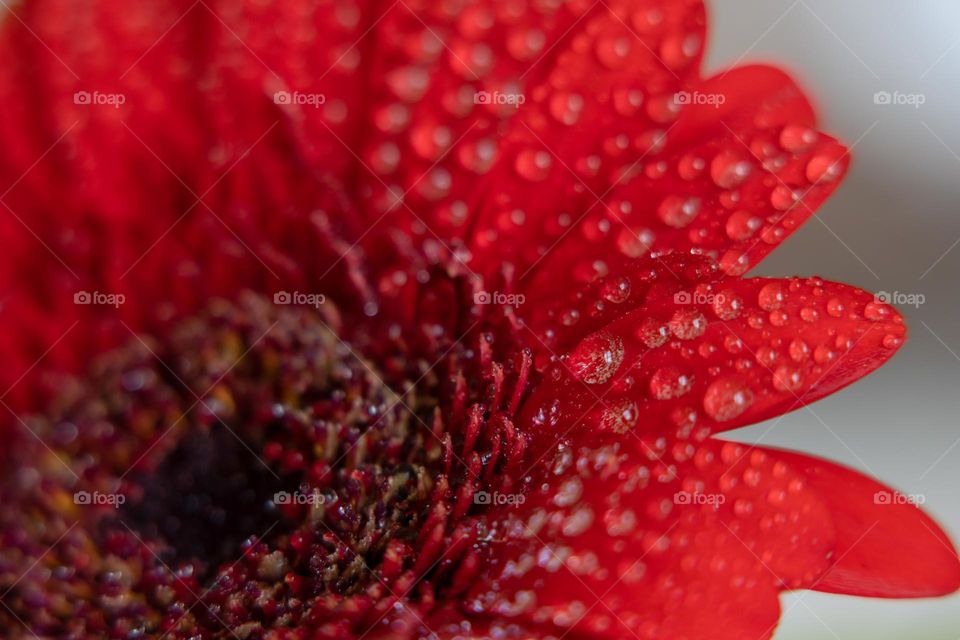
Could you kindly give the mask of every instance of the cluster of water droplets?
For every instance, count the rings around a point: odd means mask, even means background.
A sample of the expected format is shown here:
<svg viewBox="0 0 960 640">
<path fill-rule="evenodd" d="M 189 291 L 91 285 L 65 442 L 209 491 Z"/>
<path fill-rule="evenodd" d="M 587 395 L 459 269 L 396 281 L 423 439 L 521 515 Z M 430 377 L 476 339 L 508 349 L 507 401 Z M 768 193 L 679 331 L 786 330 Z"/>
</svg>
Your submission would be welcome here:
<svg viewBox="0 0 960 640">
<path fill-rule="evenodd" d="M 677 435 L 702 439 L 711 432 L 740 424 L 754 408 L 758 420 L 778 406 L 781 412 L 817 398 L 848 375 L 852 379 L 880 363 L 903 343 L 902 321 L 890 306 L 854 289 L 816 279 L 708 281 L 686 288 L 667 282 L 652 288 L 645 299 L 630 299 L 631 276 L 619 276 L 587 289 L 590 295 L 577 300 L 577 306 L 554 316 L 562 325 L 544 334 L 556 346 L 575 334 L 579 323 L 586 333 L 563 358 L 553 358 L 546 366 L 546 376 L 559 389 L 539 391 L 531 400 L 529 414 L 535 427 L 549 433 L 590 430 L 600 434 L 655 429 L 672 424 Z M 595 315 L 605 320 L 597 330 Z M 846 367 L 835 366 L 849 357 Z"/>
</svg>

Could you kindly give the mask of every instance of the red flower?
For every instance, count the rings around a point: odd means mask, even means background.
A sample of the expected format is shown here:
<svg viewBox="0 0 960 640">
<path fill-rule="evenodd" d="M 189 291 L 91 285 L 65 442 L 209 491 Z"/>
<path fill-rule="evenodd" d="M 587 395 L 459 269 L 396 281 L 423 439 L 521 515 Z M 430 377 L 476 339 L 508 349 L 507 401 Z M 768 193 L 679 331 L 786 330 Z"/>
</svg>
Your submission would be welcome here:
<svg viewBox="0 0 960 640">
<path fill-rule="evenodd" d="M 787 452 L 726 442 L 713 436 L 811 403 L 874 370 L 902 344 L 906 332 L 896 311 L 860 290 L 814 278 L 739 278 L 804 221 L 835 188 L 849 161 L 843 145 L 816 130 L 813 109 L 789 77 L 773 67 L 747 66 L 700 78 L 706 19 L 700 1 L 652 0 L 361 3 L 350 1 L 108 3 L 31 0 L 9 10 L 0 38 L 2 237 L 3 402 L 11 415 L 0 499 L 0 620 L 14 637 L 208 638 L 491 637 L 768 638 L 777 624 L 779 591 L 801 588 L 887 598 L 949 594 L 960 582 L 957 555 L 946 535 L 905 496 L 835 464 Z"/>
</svg>

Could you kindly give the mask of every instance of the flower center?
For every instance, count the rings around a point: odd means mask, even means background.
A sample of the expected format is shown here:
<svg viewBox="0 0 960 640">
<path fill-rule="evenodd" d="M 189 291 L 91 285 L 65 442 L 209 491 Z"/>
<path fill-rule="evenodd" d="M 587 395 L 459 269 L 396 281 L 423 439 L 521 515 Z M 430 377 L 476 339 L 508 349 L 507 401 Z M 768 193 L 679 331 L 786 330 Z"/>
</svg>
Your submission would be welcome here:
<svg viewBox="0 0 960 640">
<path fill-rule="evenodd" d="M 485 463 L 473 452 L 474 470 L 456 463 L 449 434 L 438 433 L 439 376 L 412 362 L 407 369 L 426 371 L 421 380 L 382 380 L 377 370 L 337 337 L 332 316 L 311 308 L 279 306 L 252 295 L 239 304 L 215 303 L 206 315 L 189 320 L 156 343 L 139 340 L 105 357 L 85 380 L 67 385 L 46 416 L 27 421 L 38 437 L 30 443 L 9 486 L 0 487 L 0 502 L 11 507 L 0 516 L 0 530 L 11 543 L 0 548 L 0 574 L 21 579 L 0 581 L 4 603 L 41 635 L 140 634 L 176 629 L 184 634 L 263 629 L 340 620 L 364 601 L 389 603 L 389 595 L 405 596 L 423 581 L 452 582 L 465 545 L 463 535 L 454 544 L 448 530 L 452 514 L 465 516 Z"/>
<path fill-rule="evenodd" d="M 151 473 L 137 472 L 130 474 L 130 486 L 137 489 L 137 498 L 125 499 L 108 523 L 112 530 L 121 532 L 128 526 L 140 539 L 160 544 L 157 550 L 160 561 L 171 567 L 186 566 L 196 567 L 201 582 L 206 582 L 223 563 L 232 563 L 242 556 L 243 542 L 251 536 L 261 536 L 270 531 L 279 518 L 271 502 L 276 494 L 284 490 L 284 482 L 261 465 L 256 455 L 222 425 L 216 424 L 209 428 L 181 434 L 173 450 L 165 454 L 158 468 Z"/>
</svg>

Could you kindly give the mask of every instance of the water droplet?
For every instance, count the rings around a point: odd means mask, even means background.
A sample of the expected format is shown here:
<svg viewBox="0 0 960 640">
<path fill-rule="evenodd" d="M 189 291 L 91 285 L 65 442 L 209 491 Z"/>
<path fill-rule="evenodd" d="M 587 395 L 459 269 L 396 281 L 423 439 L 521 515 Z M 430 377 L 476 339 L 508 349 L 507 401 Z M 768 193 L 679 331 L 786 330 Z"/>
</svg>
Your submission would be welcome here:
<svg viewBox="0 0 960 640">
<path fill-rule="evenodd" d="M 842 317 L 846 309 L 845 305 L 839 298 L 831 298 L 827 303 L 827 313 L 831 316 L 837 318 Z"/>
<path fill-rule="evenodd" d="M 639 416 L 639 412 L 635 402 L 628 400 L 623 400 L 604 407 L 598 426 L 600 430 L 620 434 L 625 433 L 635 427 Z"/>
<path fill-rule="evenodd" d="M 903 343 L 902 338 L 893 334 L 886 334 L 883 339 L 883 347 L 890 349 L 895 349 L 900 347 Z"/>
<path fill-rule="evenodd" d="M 773 382 L 774 386 L 778 391 L 795 393 L 802 389 L 804 380 L 802 373 L 794 367 L 787 365 L 782 365 L 776 369 L 773 375 Z"/>
<path fill-rule="evenodd" d="M 680 196 L 669 196 L 660 203 L 657 213 L 660 219 L 668 226 L 679 229 L 684 227 L 694 220 L 700 210 L 701 199 L 693 197 L 689 198 Z"/>
<path fill-rule="evenodd" d="M 703 314 L 694 309 L 683 309 L 675 312 L 671 318 L 669 325 L 672 332 L 675 336 L 683 340 L 689 340 L 698 337 L 703 334 L 706 329 L 707 322 Z"/>
<path fill-rule="evenodd" d="M 824 155 L 815 155 L 808 163 L 806 169 L 806 177 L 811 183 L 824 182 L 831 182 L 837 179 L 843 172 L 843 168 L 841 161 L 832 156 Z"/>
<path fill-rule="evenodd" d="M 864 309 L 864 317 L 870 321 L 877 322 L 890 319 L 893 314 L 893 310 L 888 304 L 880 302 L 869 302 Z"/>
<path fill-rule="evenodd" d="M 780 308 L 784 301 L 784 295 L 781 283 L 777 282 L 772 282 L 762 287 L 758 295 L 758 303 L 761 308 L 768 311 L 772 311 Z"/>
<path fill-rule="evenodd" d="M 807 359 L 809 355 L 810 349 L 806 342 L 800 339 L 796 339 L 790 342 L 789 353 L 792 360 L 799 363 Z"/>
<path fill-rule="evenodd" d="M 705 160 L 700 156 L 691 154 L 687 154 L 679 161 L 677 169 L 679 176 L 685 180 L 692 180 L 700 176 L 706 165 Z"/>
<path fill-rule="evenodd" d="M 773 365 L 779 355 L 776 350 L 768 346 L 764 346 L 757 349 L 755 357 L 758 363 L 767 368 Z"/>
<path fill-rule="evenodd" d="M 656 370 L 652 376 L 649 383 L 650 391 L 654 398 L 661 400 L 666 400 L 678 398 L 689 392 L 692 387 L 693 381 L 692 377 L 673 367 L 664 367 Z"/>
<path fill-rule="evenodd" d="M 610 36 L 602 37 L 597 41 L 596 48 L 596 54 L 600 62 L 609 69 L 616 70 L 624 66 L 631 51 L 631 43 L 630 38 L 626 35 L 614 37 Z"/>
<path fill-rule="evenodd" d="M 643 92 L 638 89 L 620 89 L 613 92 L 613 101 L 615 110 L 622 116 L 628 117 L 635 115 L 638 110 L 643 104 Z"/>
<path fill-rule="evenodd" d="M 806 126 L 796 125 L 787 125 L 781 132 L 779 141 L 782 148 L 793 153 L 801 153 L 810 149 L 817 141 L 818 136 L 816 132 Z"/>
<path fill-rule="evenodd" d="M 551 115 L 559 122 L 563 124 L 570 125 L 574 124 L 578 120 L 584 105 L 584 99 L 578 94 L 556 93 L 551 97 L 549 105 Z"/>
<path fill-rule="evenodd" d="M 544 180 L 549 174 L 552 163 L 552 159 L 549 153 L 543 150 L 535 150 L 527 149 L 518 154 L 515 161 L 515 169 L 520 176 L 530 181 L 537 182 Z"/>
<path fill-rule="evenodd" d="M 783 327 L 787 325 L 789 317 L 785 310 L 780 309 L 770 312 L 768 319 L 770 324 L 776 327 Z"/>
<path fill-rule="evenodd" d="M 669 330 L 666 325 L 651 318 L 647 318 L 641 325 L 637 332 L 638 337 L 642 340 L 647 347 L 652 349 L 663 345 L 669 337 Z"/>
<path fill-rule="evenodd" d="M 714 183 L 721 188 L 728 189 L 734 188 L 743 183 L 752 171 L 751 163 L 741 154 L 733 151 L 723 151 L 713 158 L 711 165 L 711 177 Z"/>
<path fill-rule="evenodd" d="M 742 309 L 742 301 L 732 290 L 728 290 L 715 295 L 713 302 L 713 310 L 716 316 L 722 320 L 726 321 L 734 319 L 739 316 Z"/>
<path fill-rule="evenodd" d="M 824 364 L 828 363 L 834 359 L 835 355 L 826 345 L 818 345 L 814 351 L 814 361 L 818 364 Z"/>
<path fill-rule="evenodd" d="M 789 209 L 796 203 L 799 198 L 798 194 L 788 187 L 780 184 L 773 189 L 770 196 L 770 201 L 773 207 L 780 211 L 785 211 Z"/>
<path fill-rule="evenodd" d="M 621 338 L 606 331 L 600 331 L 590 335 L 583 340 L 569 356 L 568 365 L 571 371 L 576 378 L 588 384 L 601 384 L 609 381 L 620 366 L 624 357 L 624 346 Z"/>
<path fill-rule="evenodd" d="M 755 233 L 762 225 L 762 220 L 751 212 L 743 210 L 735 212 L 729 217 L 725 226 L 726 233 L 731 240 L 740 241 L 747 239 Z"/>
<path fill-rule="evenodd" d="M 621 277 L 604 283 L 601 294 L 605 300 L 615 304 L 619 304 L 625 302 L 629 297 L 631 289 L 630 280 L 626 277 Z"/>
<path fill-rule="evenodd" d="M 722 422 L 731 420 L 739 416 L 750 407 L 753 401 L 753 394 L 747 385 L 740 378 L 726 377 L 713 381 L 705 392 L 703 402 L 705 412 L 716 421 Z"/>
<path fill-rule="evenodd" d="M 546 36 L 542 30 L 534 28 L 535 29 L 519 29 L 512 32 L 508 38 L 507 45 L 510 55 L 516 59 L 522 61 L 531 59 L 542 50 L 546 42 Z"/>
<path fill-rule="evenodd" d="M 800 310 L 800 316 L 803 321 L 808 323 L 812 323 L 816 322 L 819 318 L 819 312 L 815 308 L 809 307 L 805 307 Z"/>
<path fill-rule="evenodd" d="M 649 251 L 654 239 L 654 235 L 649 229 L 640 229 L 636 231 L 623 226 L 618 234 L 616 243 L 619 251 L 628 258 L 639 258 L 645 255 Z"/>
</svg>

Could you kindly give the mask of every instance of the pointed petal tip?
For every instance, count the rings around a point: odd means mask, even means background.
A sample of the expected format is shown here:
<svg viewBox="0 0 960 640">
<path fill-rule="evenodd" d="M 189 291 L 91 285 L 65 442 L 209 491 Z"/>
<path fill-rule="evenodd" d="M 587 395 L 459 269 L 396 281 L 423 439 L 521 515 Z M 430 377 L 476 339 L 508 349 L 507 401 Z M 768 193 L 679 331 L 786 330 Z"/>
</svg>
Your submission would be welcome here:
<svg viewBox="0 0 960 640">
<path fill-rule="evenodd" d="M 829 462 L 800 454 L 776 451 L 775 455 L 806 475 L 809 484 L 827 505 L 832 515 L 837 532 L 834 564 L 812 588 L 817 591 L 870 597 L 893 598 L 916 598 L 948 595 L 960 589 L 960 560 L 951 539 L 937 523 L 920 508 L 926 498 L 919 494 L 906 494 L 888 487 L 854 470 Z"/>
</svg>

